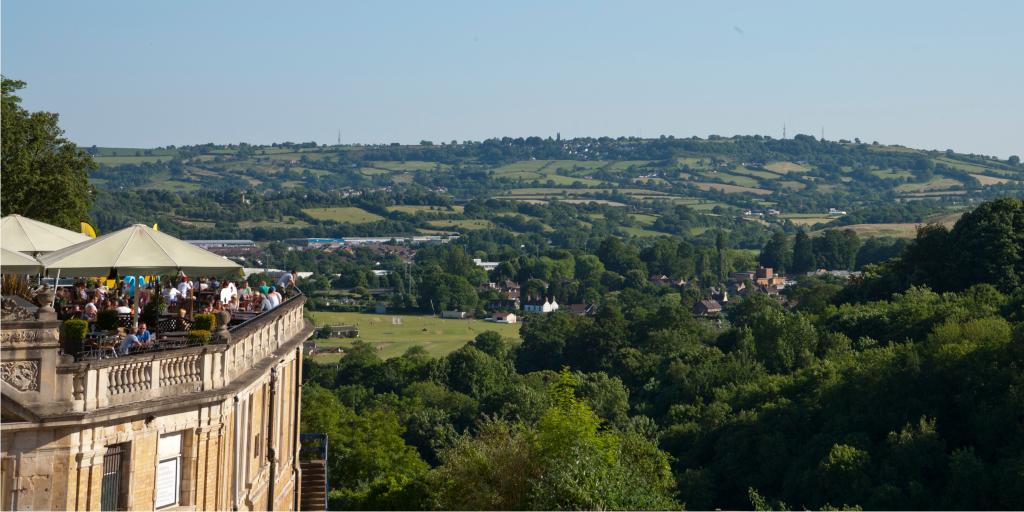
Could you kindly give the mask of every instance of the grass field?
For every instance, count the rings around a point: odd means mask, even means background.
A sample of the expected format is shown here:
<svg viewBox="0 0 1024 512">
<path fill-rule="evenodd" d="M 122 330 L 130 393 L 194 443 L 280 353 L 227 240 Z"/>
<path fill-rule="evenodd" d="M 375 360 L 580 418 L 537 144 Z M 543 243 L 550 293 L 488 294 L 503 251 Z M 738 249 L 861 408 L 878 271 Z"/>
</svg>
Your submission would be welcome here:
<svg viewBox="0 0 1024 512">
<path fill-rule="evenodd" d="M 279 221 L 266 220 L 252 221 L 242 221 L 238 222 L 238 226 L 242 228 L 255 228 L 259 227 L 266 228 L 284 228 L 307 227 L 311 225 L 306 221 L 289 216 L 285 216 Z"/>
<path fill-rule="evenodd" d="M 357 207 L 329 207 L 325 208 L 309 208 L 301 210 L 311 217 L 320 220 L 326 220 L 338 222 L 356 224 L 372 222 L 383 219 L 380 216 Z"/>
<path fill-rule="evenodd" d="M 317 326 L 326 325 L 356 325 L 360 332 L 359 339 L 370 343 L 376 347 L 380 356 L 384 359 L 399 356 L 413 346 L 422 346 L 431 355 L 436 357 L 445 355 L 461 347 L 482 332 L 492 330 L 518 342 L 520 324 L 500 324 L 478 320 L 464 320 L 444 319 L 423 315 L 381 315 L 366 313 L 311 312 L 314 322 Z M 316 340 L 318 346 L 329 347 L 343 347 L 352 343 L 353 339 Z M 338 354 L 324 354 L 313 357 L 320 362 L 335 361 L 342 357 Z M 401 325 L 392 324 L 394 318 L 401 320 Z"/>
<path fill-rule="evenodd" d="M 374 161 L 370 167 L 392 171 L 403 172 L 407 172 L 425 170 L 448 170 L 451 166 L 435 162 L 419 161 Z"/>
<path fill-rule="evenodd" d="M 434 220 L 426 222 L 431 226 L 436 228 L 462 230 L 468 231 L 492 228 L 495 225 L 486 219 L 454 219 L 450 220 Z"/>
<path fill-rule="evenodd" d="M 165 180 L 152 183 L 143 188 L 158 190 L 173 191 L 182 191 L 186 192 L 199 190 L 201 188 L 199 184 L 174 180 Z"/>
<path fill-rule="evenodd" d="M 779 215 L 779 219 L 788 219 L 796 225 L 801 226 L 809 226 L 820 223 L 826 223 L 835 219 L 835 217 L 831 217 L 824 215 L 815 213 L 809 214 L 800 214 L 783 214 Z"/>
<path fill-rule="evenodd" d="M 757 170 L 739 166 L 734 169 L 729 171 L 729 173 L 747 176 L 760 179 L 769 180 L 776 180 L 781 178 L 781 174 L 767 171 Z"/>
<path fill-rule="evenodd" d="M 934 176 L 930 181 L 922 183 L 906 183 L 896 187 L 896 191 L 907 192 L 913 192 L 939 190 L 943 190 L 953 188 L 958 188 L 962 186 L 960 181 L 950 178 L 939 176 Z"/>
<path fill-rule="evenodd" d="M 971 176 L 978 180 L 981 185 L 995 185 L 1007 183 L 1012 180 L 1003 178 L 999 178 L 995 177 L 977 174 L 971 174 Z"/>
<path fill-rule="evenodd" d="M 651 225 L 657 220 L 658 216 L 649 214 L 630 214 L 629 216 L 635 220 L 639 224 L 646 227 Z"/>
<path fill-rule="evenodd" d="M 148 162 L 158 162 L 171 160 L 174 156 L 166 155 L 154 155 L 152 156 L 96 156 L 92 158 L 99 164 L 109 166 L 115 166 L 129 164 L 138 164 Z"/>
<path fill-rule="evenodd" d="M 904 170 L 900 170 L 884 169 L 882 170 L 874 170 L 870 171 L 871 174 L 883 179 L 894 179 L 911 178 L 914 176 L 911 172 Z"/>
<path fill-rule="evenodd" d="M 810 170 L 810 168 L 806 166 L 791 162 L 781 161 L 771 162 L 764 165 L 764 168 L 770 171 L 784 174 L 790 172 L 802 173 Z"/>
<path fill-rule="evenodd" d="M 423 212 L 424 213 L 433 213 L 449 215 L 460 214 L 463 212 L 464 207 L 460 205 L 450 206 L 452 207 L 439 206 L 417 205 L 396 205 L 392 206 L 388 206 L 387 210 L 392 212 L 397 211 L 412 214 Z"/>
<path fill-rule="evenodd" d="M 699 189 L 707 191 L 715 189 L 720 190 L 726 193 L 751 193 L 759 195 L 770 195 L 772 192 L 768 190 L 758 188 L 741 186 L 737 185 L 705 182 L 694 182 L 693 185 Z"/>
</svg>

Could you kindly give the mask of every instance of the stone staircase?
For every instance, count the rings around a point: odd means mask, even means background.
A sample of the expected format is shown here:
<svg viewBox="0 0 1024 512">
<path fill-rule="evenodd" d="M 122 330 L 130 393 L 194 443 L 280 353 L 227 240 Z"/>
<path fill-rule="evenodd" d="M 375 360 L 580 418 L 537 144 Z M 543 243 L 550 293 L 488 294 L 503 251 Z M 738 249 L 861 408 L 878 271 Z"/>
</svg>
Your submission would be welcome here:
<svg viewBox="0 0 1024 512">
<path fill-rule="evenodd" d="M 301 473 L 300 510 L 307 511 L 317 510 L 318 511 L 323 511 L 327 510 L 326 480 L 326 468 L 324 460 L 313 460 L 300 463 Z"/>
</svg>

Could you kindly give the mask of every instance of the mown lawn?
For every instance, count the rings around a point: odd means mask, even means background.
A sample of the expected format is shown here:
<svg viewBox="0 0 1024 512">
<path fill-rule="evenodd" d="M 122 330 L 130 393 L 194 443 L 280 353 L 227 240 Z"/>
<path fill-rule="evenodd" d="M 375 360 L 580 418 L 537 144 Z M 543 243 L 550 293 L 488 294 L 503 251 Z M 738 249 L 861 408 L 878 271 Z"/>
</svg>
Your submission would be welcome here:
<svg viewBox="0 0 1024 512">
<path fill-rule="evenodd" d="M 520 324 L 500 324 L 479 320 L 464 320 L 446 319 L 425 315 L 400 315 L 360 313 L 310 312 L 316 325 L 356 325 L 360 332 L 358 339 L 374 345 L 383 359 L 399 356 L 413 346 L 423 346 L 431 356 L 440 357 L 458 349 L 482 332 L 489 330 L 496 331 L 518 343 Z M 355 340 L 343 337 L 316 341 L 319 347 L 345 347 Z M 321 354 L 313 357 L 319 362 L 337 361 L 341 354 Z"/>
</svg>

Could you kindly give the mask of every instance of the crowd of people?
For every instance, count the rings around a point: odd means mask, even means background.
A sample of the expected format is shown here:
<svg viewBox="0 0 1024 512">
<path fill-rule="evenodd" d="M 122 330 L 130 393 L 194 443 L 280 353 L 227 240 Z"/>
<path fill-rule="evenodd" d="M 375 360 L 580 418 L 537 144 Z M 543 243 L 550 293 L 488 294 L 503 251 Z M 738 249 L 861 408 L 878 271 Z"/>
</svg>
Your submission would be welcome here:
<svg viewBox="0 0 1024 512">
<path fill-rule="evenodd" d="M 174 324 L 178 330 L 187 330 L 187 319 L 195 314 L 226 311 L 230 313 L 245 312 L 258 314 L 269 311 L 281 305 L 287 297 L 296 293 L 297 272 L 284 273 L 272 286 L 261 280 L 253 287 L 246 281 L 202 277 L 197 279 L 181 274 L 172 280 L 161 283 L 140 281 L 137 295 L 132 280 L 123 281 L 115 286 L 107 286 L 102 282 L 82 280 L 69 287 L 58 287 L 53 304 L 61 319 L 81 319 L 90 323 L 90 331 L 96 331 L 96 323 L 102 311 L 116 311 L 120 319 L 131 319 L 133 315 L 138 315 L 159 293 L 168 313 L 176 320 Z M 132 331 L 130 322 L 123 322 L 117 328 L 118 352 L 123 354 L 136 349 L 152 347 L 157 341 L 145 322 L 138 322 L 138 328 Z"/>
</svg>

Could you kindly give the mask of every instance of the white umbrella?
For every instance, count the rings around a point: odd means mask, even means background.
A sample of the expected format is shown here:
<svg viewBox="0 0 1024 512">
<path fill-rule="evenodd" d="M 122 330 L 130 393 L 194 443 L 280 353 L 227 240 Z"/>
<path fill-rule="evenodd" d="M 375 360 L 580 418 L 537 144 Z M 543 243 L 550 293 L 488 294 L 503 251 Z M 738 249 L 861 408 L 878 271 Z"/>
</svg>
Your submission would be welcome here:
<svg viewBox="0 0 1024 512">
<path fill-rule="evenodd" d="M 0 248 L 0 273 L 16 275 L 33 274 L 41 272 L 42 266 L 37 260 L 25 254 L 4 248 Z"/>
<path fill-rule="evenodd" d="M 36 255 L 47 252 L 54 251 L 92 239 L 85 235 L 15 214 L 11 214 L 0 219 L 0 246 L 9 250 Z"/>
<path fill-rule="evenodd" d="M 55 270 L 69 277 L 104 276 L 114 273 L 123 276 L 156 275 L 180 272 L 196 275 L 231 277 L 241 275 L 241 266 L 222 257 L 141 224 L 135 225 L 41 256 L 40 261 L 48 272 Z M 132 329 L 137 325 L 137 314 Z M 137 295 L 139 287 L 137 283 L 135 290 Z"/>
</svg>

